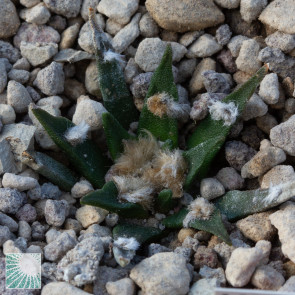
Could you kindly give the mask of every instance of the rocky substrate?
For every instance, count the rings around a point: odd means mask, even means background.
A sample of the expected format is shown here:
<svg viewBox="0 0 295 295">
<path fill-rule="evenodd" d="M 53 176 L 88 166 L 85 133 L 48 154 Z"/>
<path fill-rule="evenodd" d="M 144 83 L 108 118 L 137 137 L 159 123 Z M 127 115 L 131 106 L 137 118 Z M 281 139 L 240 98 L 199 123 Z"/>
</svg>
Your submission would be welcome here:
<svg viewBox="0 0 295 295">
<path fill-rule="evenodd" d="M 222 99 L 238 85 L 244 82 L 264 64 L 268 63 L 270 71 L 248 103 L 241 119 L 236 122 L 226 143 L 208 177 L 195 185 L 197 193 L 210 201 L 230 190 L 266 188 L 288 181 L 295 181 L 294 163 L 295 149 L 295 0 L 146 0 L 58 0 L 0 0 L 0 290 L 0 294 L 85 295 L 89 294 L 102 295 L 183 295 L 212 294 L 216 286 L 238 287 L 295 292 L 295 200 L 290 201 L 273 210 L 252 215 L 233 223 L 225 222 L 232 241 L 231 247 L 209 233 L 184 228 L 155 244 L 150 244 L 137 254 L 131 264 L 124 268 L 119 267 L 110 253 L 112 242 L 111 229 L 117 224 L 118 216 L 98 208 L 80 205 L 79 199 L 94 188 L 84 178 L 77 182 L 70 192 L 65 192 L 36 173 L 21 162 L 22 151 L 37 149 L 68 164 L 31 111 L 34 104 L 55 116 L 64 115 L 77 125 L 84 120 L 91 127 L 92 137 L 102 146 L 103 140 L 101 114 L 106 111 L 102 104 L 88 18 L 88 7 L 96 8 L 96 20 L 112 42 L 114 49 L 125 56 L 124 75 L 140 111 L 153 73 L 158 65 L 167 44 L 171 44 L 173 52 L 173 72 L 181 101 L 191 104 L 190 121 L 181 124 L 181 144 L 184 149 L 184 138 L 194 127 L 194 123 L 204 118 L 208 113 L 209 98 Z M 5 253 L 42 253 L 42 290 L 5 290 L 4 257 Z M 160 215 L 145 221 L 147 225 L 158 226 L 164 215 Z M 182 199 L 183 204 L 188 204 L 193 198 L 187 194 Z M 135 132 L 136 122 L 130 126 L 130 132 Z"/>
</svg>

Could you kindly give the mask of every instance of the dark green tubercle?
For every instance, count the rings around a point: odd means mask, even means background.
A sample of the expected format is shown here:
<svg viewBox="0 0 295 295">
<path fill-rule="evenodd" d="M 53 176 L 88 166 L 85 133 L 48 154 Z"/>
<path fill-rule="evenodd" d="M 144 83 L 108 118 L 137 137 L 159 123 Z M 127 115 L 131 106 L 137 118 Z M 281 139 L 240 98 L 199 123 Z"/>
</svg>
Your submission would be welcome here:
<svg viewBox="0 0 295 295">
<path fill-rule="evenodd" d="M 224 225 L 222 219 L 220 212 L 216 207 L 209 219 L 205 220 L 201 219 L 196 219 L 189 223 L 189 227 L 194 228 L 198 230 L 203 230 L 209 232 L 218 237 L 231 246 L 231 241 Z M 182 209 L 177 213 L 166 218 L 162 222 L 167 228 L 178 229 L 183 227 L 183 222 L 185 218 L 189 211 L 186 209 Z"/>
<path fill-rule="evenodd" d="M 159 94 L 164 92 L 170 95 L 176 102 L 178 99 L 178 94 L 176 84 L 175 86 L 172 70 L 172 50 L 170 45 L 167 47 L 160 64 L 154 73 L 151 81 L 142 111 L 140 115 L 139 124 L 138 128 L 139 134 L 144 134 L 144 130 L 148 130 L 159 140 L 163 142 L 171 140 L 174 149 L 178 146 L 178 124 L 176 119 L 170 118 L 166 115 L 161 118 L 157 116 L 150 112 L 147 106 L 147 99 L 155 94 Z"/>
<path fill-rule="evenodd" d="M 62 190 L 67 191 L 71 191 L 71 189 L 78 180 L 78 177 L 73 174 L 72 171 L 62 164 L 45 154 L 40 152 L 29 151 L 25 151 L 22 155 L 22 162 L 40 174 L 45 177 L 53 183 L 59 186 Z"/>
<path fill-rule="evenodd" d="M 114 213 L 117 213 L 119 216 L 127 218 L 148 218 L 149 214 L 141 205 L 133 203 L 125 202 L 118 202 L 118 191 L 116 185 L 112 181 L 105 184 L 102 189 L 97 190 L 86 195 L 79 201 L 83 205 L 89 205 L 99 207 Z"/>
<path fill-rule="evenodd" d="M 225 126 L 223 120 L 213 120 L 210 115 L 198 124 L 198 125 L 195 131 L 188 139 L 187 144 L 188 150 L 185 155 L 189 162 L 190 169 L 185 183 L 185 187 L 187 190 L 192 183 L 196 176 L 200 178 L 204 177 L 209 168 L 212 161 L 224 143 L 231 128 L 231 126 Z M 234 102 L 238 109 L 239 115 L 242 113 L 248 100 L 253 94 L 260 83 L 268 71 L 268 66 L 264 66 L 258 70 L 256 74 L 235 91 L 227 96 L 222 102 L 227 103 Z M 201 159 L 197 159 L 199 151 L 202 154 Z"/>
<path fill-rule="evenodd" d="M 79 172 L 96 188 L 102 187 L 104 183 L 104 177 L 110 165 L 109 161 L 104 157 L 99 149 L 91 140 L 87 139 L 83 142 L 73 147 L 65 138 L 64 135 L 68 128 L 76 126 L 71 121 L 63 117 L 56 117 L 41 109 L 33 109 L 32 112 L 39 121 L 54 142 L 65 154 L 70 160 L 75 169 Z"/>
<path fill-rule="evenodd" d="M 129 238 L 134 237 L 139 243 L 140 244 L 155 242 L 164 237 L 166 232 L 156 228 L 150 227 L 145 227 L 137 225 L 131 224 L 121 224 L 116 226 L 115 226 L 113 230 L 113 238 L 116 239 L 120 237 L 124 237 Z"/>
</svg>

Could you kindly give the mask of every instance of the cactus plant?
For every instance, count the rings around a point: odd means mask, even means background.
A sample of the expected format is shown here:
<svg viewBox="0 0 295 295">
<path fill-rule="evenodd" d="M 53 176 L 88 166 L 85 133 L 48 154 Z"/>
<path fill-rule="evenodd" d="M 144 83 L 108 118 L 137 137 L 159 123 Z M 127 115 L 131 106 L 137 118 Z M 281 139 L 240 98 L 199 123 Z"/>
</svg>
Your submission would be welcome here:
<svg viewBox="0 0 295 295">
<path fill-rule="evenodd" d="M 181 151 L 178 147 L 178 120 L 188 116 L 189 106 L 178 102 L 178 96 L 172 73 L 172 48 L 168 46 L 157 69 L 154 74 L 139 119 L 137 136 L 130 135 L 126 129 L 130 123 L 138 120 L 138 115 L 124 80 L 120 62 L 121 56 L 113 52 L 112 46 L 95 23 L 92 11 L 90 21 L 93 31 L 93 39 L 99 75 L 98 79 L 107 113 L 102 114 L 102 121 L 111 160 L 109 159 L 86 137 L 88 129 L 83 126 L 76 126 L 66 118 L 52 116 L 43 110 L 37 108 L 32 111 L 56 144 L 67 155 L 78 172 L 92 183 L 96 190 L 86 195 L 81 199 L 81 203 L 102 208 L 119 215 L 119 224 L 114 227 L 113 234 L 115 240 L 113 250 L 117 262 L 123 266 L 129 263 L 140 245 L 161 238 L 171 231 L 184 226 L 206 231 L 216 235 L 227 243 L 231 242 L 222 220 L 222 214 L 230 220 L 238 219 L 247 215 L 274 207 L 292 197 L 295 191 L 293 183 L 265 190 L 248 191 L 244 192 L 236 191 L 229 192 L 212 203 L 203 198 L 197 197 L 186 207 L 182 206 L 180 200 L 184 193 L 190 192 L 194 180 L 205 176 L 214 158 L 223 145 L 233 124 L 242 112 L 247 102 L 267 72 L 267 66 L 263 66 L 255 75 L 221 102 L 212 102 L 209 115 L 199 124 L 187 141 L 187 151 Z M 29 153 L 24 153 L 24 161 L 45 176 L 59 184 L 66 178 L 66 184 L 62 188 L 68 191 L 76 179 L 66 167 L 60 166 L 52 159 L 40 153 Z M 167 214 L 158 227 L 147 227 L 139 219 L 145 220 L 156 213 Z M 54 175 L 56 170 L 59 170 L 57 179 Z M 135 223 L 130 219 L 136 219 Z"/>
</svg>

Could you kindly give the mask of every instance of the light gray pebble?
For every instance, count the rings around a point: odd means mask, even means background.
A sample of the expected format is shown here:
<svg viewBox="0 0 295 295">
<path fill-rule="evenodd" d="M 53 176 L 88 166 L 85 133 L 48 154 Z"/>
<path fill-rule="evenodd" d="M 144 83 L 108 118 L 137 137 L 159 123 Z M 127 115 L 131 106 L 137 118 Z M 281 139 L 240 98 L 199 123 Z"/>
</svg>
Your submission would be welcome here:
<svg viewBox="0 0 295 295">
<path fill-rule="evenodd" d="M 249 38 L 245 36 L 241 35 L 237 35 L 230 39 L 229 43 L 227 45 L 233 57 L 238 57 L 242 44 L 245 40 L 249 40 Z"/>
<path fill-rule="evenodd" d="M 6 87 L 7 85 L 7 73 L 5 64 L 4 59 L 1 58 L 0 61 L 0 93 L 2 93 Z"/>
<path fill-rule="evenodd" d="M 77 220 L 81 223 L 84 228 L 86 228 L 95 223 L 99 223 L 98 224 L 104 221 L 104 219 L 108 213 L 108 211 L 101 208 L 88 205 L 86 205 L 84 206 L 79 208 L 77 211 L 75 216 Z"/>
<path fill-rule="evenodd" d="M 30 77 L 30 73 L 28 71 L 24 70 L 22 70 L 12 69 L 8 74 L 8 78 L 11 80 L 15 80 L 15 81 L 20 83 L 23 84 L 27 83 Z"/>
<path fill-rule="evenodd" d="M 107 18 L 106 24 L 105 31 L 111 35 L 116 35 L 120 30 L 124 28 L 124 25 L 118 23 L 114 20 L 109 18 L 108 20 Z"/>
<path fill-rule="evenodd" d="M 101 1 L 99 0 L 86 0 L 82 1 L 82 6 L 80 12 L 81 15 L 84 20 L 84 21 L 88 21 L 89 19 L 89 8 L 96 8 L 98 4 Z"/>
<path fill-rule="evenodd" d="M 136 287 L 133 281 L 129 278 L 123 278 L 123 279 L 113 282 L 107 282 L 106 287 L 108 294 L 113 295 L 134 295 L 136 290 Z"/>
<path fill-rule="evenodd" d="M 7 241 L 11 239 L 13 239 L 14 235 L 12 234 L 7 226 L 4 226 L 0 225 L 0 246 L 1 246 Z"/>
<path fill-rule="evenodd" d="M 62 194 L 59 188 L 55 185 L 51 183 L 43 183 L 41 187 L 41 191 L 42 199 L 49 199 L 58 200 Z"/>
<path fill-rule="evenodd" d="M 129 45 L 138 37 L 140 33 L 139 28 L 139 22 L 141 17 L 141 13 L 137 13 L 132 19 L 130 23 L 120 30 L 114 37 L 112 41 L 112 44 L 116 52 L 121 53 L 125 50 L 126 50 Z"/>
<path fill-rule="evenodd" d="M 215 278 L 210 279 L 204 278 L 205 279 L 200 279 L 193 284 L 188 295 L 202 295 L 207 293 L 208 294 L 214 294 L 216 287 L 220 287 L 220 285 L 219 281 Z"/>
<path fill-rule="evenodd" d="M 114 227 L 117 224 L 119 219 L 119 215 L 115 213 L 112 213 L 108 214 L 105 218 L 106 225 L 110 227 Z"/>
<path fill-rule="evenodd" d="M 134 58 L 130 58 L 127 63 L 126 68 L 125 66 L 124 73 L 125 81 L 129 84 L 131 84 L 134 77 L 140 74 L 140 69 L 136 63 L 135 62 Z"/>
<path fill-rule="evenodd" d="M 207 57 L 211 56 L 216 53 L 222 49 L 222 45 L 218 44 L 216 40 L 212 35 L 208 34 L 205 34 L 201 36 L 190 46 L 186 55 L 189 58 L 194 58 L 199 57 L 197 58 Z"/>
<path fill-rule="evenodd" d="M 219 282 L 221 286 L 225 286 L 226 284 L 225 272 L 224 272 L 223 268 L 220 267 L 215 269 L 213 268 L 211 268 L 205 265 L 206 266 L 201 267 L 199 273 L 203 278 L 210 279 L 216 278 Z"/>
<path fill-rule="evenodd" d="M 21 56 L 20 57 L 20 53 L 18 49 L 14 47 L 8 42 L 0 40 L 0 58 L 6 58 L 12 63 L 16 62 Z"/>
<path fill-rule="evenodd" d="M 11 124 L 15 122 L 16 116 L 15 112 L 12 106 L 5 104 L 0 104 L 0 112 L 1 120 L 3 124 Z"/>
<path fill-rule="evenodd" d="M 94 190 L 93 185 L 92 187 L 91 183 L 86 180 L 82 180 L 74 184 L 71 190 L 71 195 L 75 198 L 80 198 L 90 192 Z"/>
<path fill-rule="evenodd" d="M 212 70 L 210 70 L 202 72 L 203 80 L 204 85 L 208 93 L 223 93 L 227 94 L 231 91 L 230 90 L 232 84 L 231 77 L 229 78 L 227 74 L 219 73 L 216 72 Z"/>
<path fill-rule="evenodd" d="M 227 167 L 223 168 L 217 173 L 216 178 L 221 182 L 225 189 L 230 190 L 235 190 L 242 189 L 244 186 L 244 180 L 241 176 L 234 168 L 230 167 Z"/>
<path fill-rule="evenodd" d="M 79 33 L 80 28 L 80 24 L 78 23 L 73 24 L 75 25 L 70 26 L 62 32 L 61 37 L 61 41 L 59 45 L 60 50 L 61 49 L 65 49 L 73 47 L 77 37 Z"/>
<path fill-rule="evenodd" d="M 46 24 L 48 21 L 51 15 L 50 12 L 43 2 L 31 8 L 22 9 L 19 14 L 21 18 L 25 20 L 26 22 L 35 24 L 40 25 Z"/>
<path fill-rule="evenodd" d="M 188 263 L 190 262 L 193 252 L 194 251 L 190 248 L 184 247 L 176 247 L 173 252 L 182 256 L 184 257 L 182 258 L 185 258 Z"/>
<path fill-rule="evenodd" d="M 261 117 L 257 117 L 256 119 L 256 123 L 259 128 L 260 129 L 267 134 L 269 134 L 271 129 L 277 125 L 278 125 L 278 122 L 276 118 L 272 115 L 268 113 L 265 113 L 267 114 Z"/>
<path fill-rule="evenodd" d="M 44 262 L 41 266 L 42 277 L 50 280 L 51 281 L 56 281 L 55 275 L 56 271 L 56 263 Z"/>
<path fill-rule="evenodd" d="M 69 207 L 68 203 L 64 200 L 59 201 L 57 200 L 47 200 L 45 205 L 45 209 L 44 211 L 46 222 L 51 225 L 56 226 L 61 226 L 64 222 L 69 212 Z"/>
<path fill-rule="evenodd" d="M 265 40 L 265 41 L 268 46 L 278 48 L 284 52 L 287 53 L 293 50 L 295 46 L 295 35 L 287 34 L 284 33 L 279 31 L 277 31 L 272 34 L 267 36 L 267 37 Z"/>
<path fill-rule="evenodd" d="M 37 217 L 36 209 L 30 204 L 26 204 L 18 210 L 16 214 L 16 216 L 20 221 L 23 220 L 30 223 L 35 221 Z"/>
<path fill-rule="evenodd" d="M 50 65 L 44 68 L 38 72 L 36 79 L 33 84 L 33 85 L 37 87 L 45 94 L 50 96 L 51 95 L 55 95 L 63 92 L 64 90 L 64 77 L 63 68 L 62 64 L 54 62 L 53 61 Z"/>
<path fill-rule="evenodd" d="M 151 243 L 148 247 L 148 257 L 150 257 L 158 253 L 167 252 L 171 252 L 172 250 L 162 245 L 154 243 Z"/>
<path fill-rule="evenodd" d="M 145 13 L 141 18 L 139 24 L 140 34 L 146 38 L 157 37 L 159 33 L 159 28 L 157 24 L 150 15 L 149 13 Z"/>
<path fill-rule="evenodd" d="M 77 235 L 83 228 L 81 224 L 78 220 L 70 218 L 67 218 L 64 225 L 65 229 L 69 230 L 71 229 L 75 231 Z"/>
<path fill-rule="evenodd" d="M 31 66 L 29 62 L 26 58 L 22 57 L 13 64 L 13 69 L 22 70 L 29 71 Z"/>
<path fill-rule="evenodd" d="M 16 214 L 17 212 L 20 208 L 26 201 L 26 195 L 21 193 L 15 189 L 5 188 L 0 188 L 0 210 L 4 213 L 12 214 Z"/>
<path fill-rule="evenodd" d="M 42 295 L 57 295 L 62 294 L 81 295 L 88 295 L 89 293 L 84 291 L 79 288 L 75 287 L 72 285 L 68 283 L 64 282 L 51 282 L 47 284 L 42 288 Z M 48 273 L 53 272 L 54 272 L 54 269 L 53 269 Z M 54 276 L 49 276 L 50 278 Z"/>
<path fill-rule="evenodd" d="M 254 118 L 259 117 L 260 117 L 266 114 L 268 110 L 268 107 L 261 98 L 260 96 L 255 93 L 254 93 L 247 102 L 245 107 L 242 113 L 242 117 L 244 121 L 247 121 Z"/>
<path fill-rule="evenodd" d="M 59 62 L 63 62 L 74 63 L 82 60 L 86 60 L 93 59 L 93 55 L 87 52 L 80 50 L 76 50 L 71 48 L 67 48 L 59 51 L 54 57 L 54 61 Z M 73 66 L 73 64 L 66 64 L 65 67 L 70 74 L 68 72 L 67 76 L 65 72 L 66 78 L 70 78 L 74 76 L 75 72 L 75 68 L 72 68 Z M 69 67 L 69 66 L 72 66 L 70 68 Z"/>
<path fill-rule="evenodd" d="M 43 225 L 38 221 L 34 221 L 31 226 L 32 234 L 32 238 L 33 240 L 42 241 L 45 239 L 45 233 L 48 228 L 48 225 Z"/>
<path fill-rule="evenodd" d="M 44 0 L 44 2 L 49 9 L 53 12 L 57 14 L 65 16 L 67 18 L 71 18 L 75 17 L 79 14 L 81 6 L 81 0 L 62 0 L 58 1 L 50 0 Z"/>
<path fill-rule="evenodd" d="M 230 29 L 229 25 L 225 24 L 219 27 L 216 32 L 216 36 L 215 36 L 218 43 L 223 46 L 227 44 L 230 41 L 232 33 Z"/>
<path fill-rule="evenodd" d="M 279 89 L 279 84 L 278 77 L 276 73 L 269 73 L 271 74 L 267 74 L 261 82 L 260 84 L 259 95 L 267 104 L 274 104 L 278 102 L 280 94 Z"/>
<path fill-rule="evenodd" d="M 288 98 L 285 102 L 285 109 L 288 113 L 293 114 L 295 113 L 295 99 L 293 98 Z"/>
<path fill-rule="evenodd" d="M 16 232 L 18 229 L 18 224 L 14 219 L 9 216 L 5 214 L 0 212 L 0 225 L 3 226 L 7 226 L 11 232 Z"/>
<path fill-rule="evenodd" d="M 224 8 L 229 9 L 233 9 L 239 7 L 240 3 L 240 0 L 215 0 L 215 3 Z"/>
<path fill-rule="evenodd" d="M 29 8 L 34 6 L 38 4 L 39 2 L 40 4 L 40 0 L 20 0 L 20 4 L 21 4 L 26 7 Z"/>
<path fill-rule="evenodd" d="M 152 72 L 148 72 L 146 73 L 142 73 L 138 75 L 133 78 L 132 83 L 130 87 L 132 93 L 134 97 L 144 99 L 146 96 L 150 83 L 153 74 Z"/>
<path fill-rule="evenodd" d="M 31 97 L 34 102 L 36 102 L 41 99 L 41 97 L 39 93 L 32 87 L 31 86 L 27 86 L 26 88 Z"/>
<path fill-rule="evenodd" d="M 253 39 L 243 41 L 241 46 L 239 54 L 236 60 L 236 64 L 238 69 L 252 75 L 253 74 L 261 67 L 261 62 L 258 58 L 260 47 L 259 43 Z"/>
<path fill-rule="evenodd" d="M 21 84 L 15 81 L 11 80 L 8 84 L 7 89 L 7 103 L 13 107 L 16 113 L 23 113 L 27 111 L 28 110 L 28 106 L 32 101 L 32 99 L 29 94 L 25 87 Z"/>
<path fill-rule="evenodd" d="M 214 178 L 205 178 L 201 181 L 200 190 L 201 196 L 206 199 L 211 200 L 216 198 L 224 194 L 225 192 L 224 186 L 216 179 Z"/>
<path fill-rule="evenodd" d="M 55 239 L 55 240 L 48 244 L 44 247 L 44 258 L 50 261 L 56 261 L 61 258 L 70 250 L 75 247 L 76 243 L 77 243 L 76 239 L 72 237 L 69 233 L 65 232 L 61 234 Z"/>
<path fill-rule="evenodd" d="M 80 241 L 89 237 L 94 236 L 101 238 L 106 237 L 111 237 L 111 232 L 110 228 L 106 227 L 107 226 L 102 226 L 98 224 L 92 224 L 85 230 L 81 231 L 81 233 L 78 240 Z"/>
<path fill-rule="evenodd" d="M 182 59 L 178 65 L 178 71 L 179 69 L 178 78 L 178 82 L 181 83 L 182 83 L 188 79 L 192 76 L 197 64 L 197 59 Z"/>
<path fill-rule="evenodd" d="M 1 0 L 0 3 L 0 37 L 1 39 L 8 38 L 14 35 L 17 31 L 20 24 L 20 21 L 15 7 L 13 2 L 8 0 Z"/>
<path fill-rule="evenodd" d="M 32 240 L 31 239 L 31 228 L 28 222 L 24 220 L 21 220 L 19 221 L 18 236 L 23 238 L 27 240 L 28 241 Z"/>
<path fill-rule="evenodd" d="M 267 5 L 268 4 L 268 0 L 241 0 L 240 7 L 240 11 L 242 19 L 250 23 L 258 18 L 258 17 L 262 11 Z"/>
<path fill-rule="evenodd" d="M 180 37 L 179 42 L 182 45 L 186 47 L 188 47 L 190 45 L 198 38 L 205 33 L 204 32 L 204 31 L 199 30 L 201 31 L 193 31 L 185 33 Z"/>
<path fill-rule="evenodd" d="M 15 188 L 16 189 L 20 191 L 24 191 L 29 190 L 34 188 L 38 185 L 38 181 L 35 179 L 34 178 L 21 176 L 10 173 L 6 173 L 3 175 L 2 182 L 3 187 Z"/>
<path fill-rule="evenodd" d="M 278 291 L 281 292 L 292 292 L 290 293 L 294 292 L 295 288 L 295 277 L 294 275 L 290 277 L 285 283 Z"/>
</svg>

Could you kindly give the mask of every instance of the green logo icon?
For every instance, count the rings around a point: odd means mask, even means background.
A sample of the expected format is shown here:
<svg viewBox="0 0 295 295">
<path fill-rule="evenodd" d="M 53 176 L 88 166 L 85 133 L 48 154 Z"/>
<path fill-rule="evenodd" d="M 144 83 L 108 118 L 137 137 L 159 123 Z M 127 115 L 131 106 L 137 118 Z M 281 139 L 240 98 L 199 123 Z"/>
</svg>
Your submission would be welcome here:
<svg viewBox="0 0 295 295">
<path fill-rule="evenodd" d="M 12 254 L 6 254 L 5 263 L 6 261 L 6 289 L 41 289 L 41 253 L 14 253 Z"/>
</svg>

